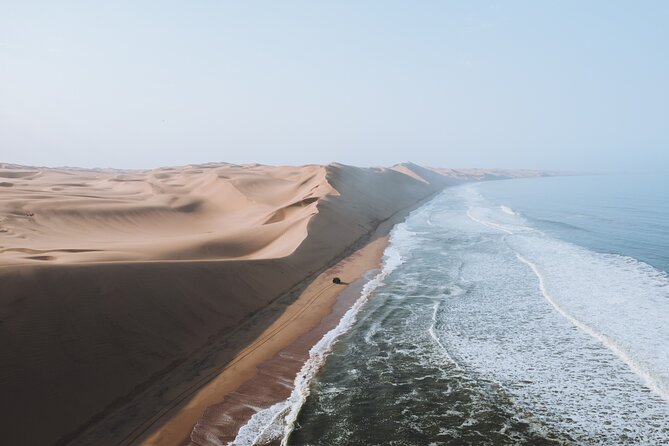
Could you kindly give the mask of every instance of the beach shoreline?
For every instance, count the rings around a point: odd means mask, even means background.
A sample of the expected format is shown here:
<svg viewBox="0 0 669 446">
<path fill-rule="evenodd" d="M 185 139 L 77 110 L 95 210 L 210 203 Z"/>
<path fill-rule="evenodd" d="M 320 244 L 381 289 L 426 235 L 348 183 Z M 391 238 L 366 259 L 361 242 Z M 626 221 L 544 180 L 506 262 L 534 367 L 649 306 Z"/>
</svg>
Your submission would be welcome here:
<svg viewBox="0 0 669 446">
<path fill-rule="evenodd" d="M 168 412 L 159 419 L 154 420 L 130 441 L 123 443 L 144 446 L 195 445 L 205 444 L 192 439 L 195 427 L 209 435 L 215 430 L 219 442 L 226 443 L 232 441 L 241 427 L 260 409 L 264 409 L 289 397 L 295 377 L 309 356 L 309 350 L 329 331 L 335 327 L 360 296 L 363 287 L 381 266 L 392 228 L 406 218 L 410 213 L 435 197 L 441 191 L 437 191 L 396 213 L 381 223 L 363 239 L 347 249 L 348 254 L 323 271 L 314 279 L 306 279 L 306 287 L 294 301 L 258 336 L 244 346 L 219 374 L 193 392 L 188 402 Z M 333 277 L 340 277 L 346 286 L 332 284 Z M 281 306 L 280 298 L 276 305 Z"/>
<path fill-rule="evenodd" d="M 326 333 L 335 326 L 341 317 L 356 300 L 362 287 L 360 280 L 368 271 L 372 271 L 380 265 L 388 238 L 385 236 L 372 241 L 326 270 L 313 280 L 293 303 L 259 336 L 236 355 L 217 376 L 196 390 L 189 401 L 163 419 L 157 419 L 153 425 L 159 427 L 150 434 L 129 444 L 163 445 L 200 444 L 191 442 L 191 433 L 197 422 L 201 431 L 204 424 L 218 419 L 219 423 L 215 428 L 221 441 L 232 441 L 240 427 L 245 424 L 256 411 L 252 407 L 268 407 L 287 398 L 292 390 L 291 383 L 308 357 L 310 348 Z M 348 285 L 336 285 L 331 282 L 334 276 L 341 277 Z"/>
</svg>

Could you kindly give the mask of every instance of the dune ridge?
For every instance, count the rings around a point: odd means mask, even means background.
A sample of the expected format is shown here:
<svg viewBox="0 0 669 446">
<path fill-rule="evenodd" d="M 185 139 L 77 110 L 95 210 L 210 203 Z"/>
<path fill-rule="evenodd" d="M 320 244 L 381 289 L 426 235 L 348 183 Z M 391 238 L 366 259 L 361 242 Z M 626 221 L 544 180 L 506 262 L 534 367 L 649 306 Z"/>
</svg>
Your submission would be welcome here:
<svg viewBox="0 0 669 446">
<path fill-rule="evenodd" d="M 0 169 L 0 176 L 14 180 L 2 196 L 1 205 L 3 235 L 0 262 L 5 263 L 22 263 L 40 260 L 61 263 L 83 263 L 113 261 L 244 259 L 276 258 L 290 254 L 306 236 L 306 227 L 310 217 L 317 213 L 316 202 L 327 195 L 336 193 L 325 180 L 326 172 L 323 166 L 305 166 L 297 168 L 258 166 L 215 165 L 211 166 L 194 166 L 138 172 L 6 169 Z"/>
<path fill-rule="evenodd" d="M 153 412 L 161 400 L 137 402 L 174 370 L 198 365 L 198 352 L 216 343 L 235 344 L 240 334 L 231 335 L 243 322 L 283 294 L 287 295 L 358 246 L 383 222 L 447 186 L 466 180 L 408 163 L 388 168 L 359 168 L 335 163 L 325 166 L 280 167 L 253 165 L 212 164 L 141 171 L 33 168 L 0 164 L 0 342 L 0 388 L 2 392 L 3 440 L 9 444 L 85 444 L 92 437 L 86 433 L 106 419 L 115 420 L 104 430 L 109 443 Z"/>
</svg>

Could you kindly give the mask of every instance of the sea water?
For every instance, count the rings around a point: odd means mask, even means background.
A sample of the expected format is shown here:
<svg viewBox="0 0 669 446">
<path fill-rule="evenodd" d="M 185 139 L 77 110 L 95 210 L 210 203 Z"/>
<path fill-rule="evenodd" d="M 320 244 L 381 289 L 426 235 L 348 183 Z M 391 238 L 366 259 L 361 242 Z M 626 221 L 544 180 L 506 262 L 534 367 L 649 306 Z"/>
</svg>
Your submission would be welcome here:
<svg viewBox="0 0 669 446">
<path fill-rule="evenodd" d="M 595 176 L 512 180 L 472 184 L 447 189 L 394 228 L 381 272 L 367 285 L 359 302 L 313 351 L 289 400 L 258 414 L 256 420 L 271 419 L 239 437 L 239 444 L 266 444 L 271 441 L 289 445 L 656 445 L 669 444 L 669 182 L 663 177 Z"/>
</svg>

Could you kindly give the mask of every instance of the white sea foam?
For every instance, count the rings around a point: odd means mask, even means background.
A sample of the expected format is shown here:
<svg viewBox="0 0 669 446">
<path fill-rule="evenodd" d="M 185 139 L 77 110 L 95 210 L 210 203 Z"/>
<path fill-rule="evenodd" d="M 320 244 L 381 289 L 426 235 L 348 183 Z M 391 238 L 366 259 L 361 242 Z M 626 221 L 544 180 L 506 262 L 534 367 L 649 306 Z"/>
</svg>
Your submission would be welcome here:
<svg viewBox="0 0 669 446">
<path fill-rule="evenodd" d="M 440 305 L 440 301 L 434 303 L 432 314 L 431 323 L 428 332 L 433 340 L 439 347 L 441 352 L 454 366 L 458 367 L 457 363 L 451 356 L 448 352 L 446 347 L 438 336 L 436 332 L 436 326 L 438 322 L 438 318 L 437 317 Z"/>
<path fill-rule="evenodd" d="M 238 446 L 245 446 L 260 445 L 268 443 L 274 439 L 279 438 L 283 432 L 282 416 L 284 416 L 288 408 L 288 401 L 283 401 L 265 409 L 262 409 L 255 413 L 247 423 L 240 428 L 234 441 L 228 444 Z"/>
<path fill-rule="evenodd" d="M 498 230 L 502 231 L 508 234 L 513 234 L 512 230 L 502 225 L 483 220 L 473 215 L 473 208 L 471 207 L 467 210 L 466 214 L 470 219 L 487 227 Z"/>
<path fill-rule="evenodd" d="M 288 399 L 265 409 L 259 410 L 239 431 L 234 441 L 229 445 L 240 446 L 248 446 L 261 445 L 281 439 L 281 445 L 285 446 L 293 430 L 300 411 L 310 392 L 309 385 L 312 380 L 325 361 L 339 337 L 350 329 L 356 320 L 358 314 L 367 301 L 374 290 L 383 284 L 383 280 L 404 261 L 399 251 L 394 245 L 398 243 L 406 242 L 414 233 L 408 230 L 405 224 L 398 224 L 391 233 L 390 242 L 384 253 L 384 260 L 381 271 L 377 275 L 364 285 L 360 297 L 341 319 L 336 327 L 324 335 L 318 343 L 311 348 L 308 358 L 295 379 L 293 389 Z"/>
<path fill-rule="evenodd" d="M 448 256 L 463 259 L 462 286 L 468 289 L 466 299 L 447 300 L 432 315 L 440 324 L 432 322 L 430 336 L 435 336 L 462 368 L 505 389 L 517 404 L 542 421 L 572 436 L 578 444 L 666 444 L 669 434 L 669 280 L 668 274 L 630 257 L 596 252 L 550 236 L 534 228 L 521 215 L 512 215 L 475 194 L 453 190 L 453 199 L 442 204 L 448 211 L 448 219 L 439 220 L 440 230 L 450 236 Z M 437 243 L 426 234 L 427 245 Z M 418 248 L 415 255 L 422 255 L 426 249 Z"/>
<path fill-rule="evenodd" d="M 669 355 L 661 348 L 659 356 L 653 342 L 669 342 L 669 331 L 664 320 L 669 312 L 669 281 L 666 274 L 632 258 L 616 255 L 599 254 L 553 238 L 524 226 L 524 221 L 519 221 L 514 230 L 522 227 L 523 231 L 512 231 L 509 226 L 493 221 L 495 214 L 488 212 L 489 221 L 475 216 L 471 204 L 466 214 L 469 219 L 487 227 L 501 231 L 512 237 L 504 239 L 520 261 L 529 266 L 538 279 L 541 293 L 557 312 L 585 333 L 595 338 L 622 360 L 656 394 L 669 401 Z M 549 275 L 556 283 L 557 294 L 552 295 L 547 289 L 545 273 Z M 536 262 L 543 263 L 546 271 L 542 274 Z M 644 292 L 639 287 L 647 284 L 651 286 Z M 501 206 L 502 211 L 507 215 L 518 215 L 509 213 Z M 573 307 L 576 312 L 568 311 L 568 307 Z"/>
<path fill-rule="evenodd" d="M 550 294 L 546 288 L 544 277 L 536 265 L 519 254 L 516 254 L 517 258 L 522 262 L 530 267 L 538 279 L 540 289 L 542 294 L 550 304 L 554 307 L 557 312 L 585 333 L 596 339 L 609 349 L 625 363 L 633 372 L 639 376 L 650 389 L 663 398 L 669 401 L 669 389 L 665 380 L 660 376 L 655 375 L 635 359 L 632 353 L 628 352 L 619 342 L 585 323 L 572 315 L 560 306 Z"/>
<path fill-rule="evenodd" d="M 504 205 L 501 205 L 500 208 L 503 212 L 509 215 L 519 215 L 518 213 L 509 207 Z"/>
</svg>

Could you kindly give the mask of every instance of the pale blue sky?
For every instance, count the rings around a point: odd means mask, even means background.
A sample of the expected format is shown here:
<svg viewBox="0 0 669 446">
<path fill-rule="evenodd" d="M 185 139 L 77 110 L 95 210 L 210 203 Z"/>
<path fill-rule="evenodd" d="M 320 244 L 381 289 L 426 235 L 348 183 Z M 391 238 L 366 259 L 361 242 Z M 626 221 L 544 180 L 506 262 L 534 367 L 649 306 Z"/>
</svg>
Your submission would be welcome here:
<svg viewBox="0 0 669 446">
<path fill-rule="evenodd" d="M 105 166 L 138 168 L 214 161 L 298 164 L 337 161 L 358 165 L 387 165 L 407 160 L 427 165 L 620 170 L 660 170 L 669 168 L 669 1 L 337 1 L 47 2 L 0 0 L 0 161 L 37 165 Z"/>
</svg>

